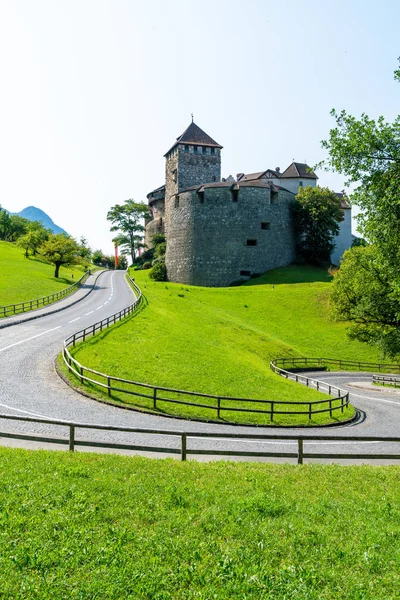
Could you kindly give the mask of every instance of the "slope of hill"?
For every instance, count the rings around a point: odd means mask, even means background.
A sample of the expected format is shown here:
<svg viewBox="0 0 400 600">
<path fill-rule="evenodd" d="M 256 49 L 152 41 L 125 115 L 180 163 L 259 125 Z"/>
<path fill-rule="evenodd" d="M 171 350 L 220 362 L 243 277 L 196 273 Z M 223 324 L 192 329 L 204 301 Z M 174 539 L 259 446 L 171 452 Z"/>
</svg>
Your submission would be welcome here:
<svg viewBox="0 0 400 600">
<path fill-rule="evenodd" d="M 54 266 L 32 257 L 25 258 L 23 249 L 19 248 L 13 243 L 0 241 L 0 305 L 7 305 L 38 298 L 64 289 L 79 279 L 83 273 L 83 269 L 77 266 L 60 268 L 60 275 L 59 279 L 54 279 Z"/>
<path fill-rule="evenodd" d="M 54 234 L 63 233 L 67 233 L 64 229 L 55 224 L 53 221 L 45 212 L 38 208 L 33 206 L 28 206 L 18 213 L 12 213 L 18 215 L 31 221 L 38 221 L 42 223 L 45 227 L 51 230 Z"/>
<path fill-rule="evenodd" d="M 330 286 L 325 270 L 305 267 L 287 267 L 288 277 L 284 268 L 269 272 L 270 284 L 225 288 L 206 288 L 169 283 L 151 282 L 146 271 L 132 272 L 148 303 L 137 316 L 75 348 L 72 352 L 79 362 L 93 369 L 119 377 L 155 385 L 225 396 L 291 401 L 298 400 L 317 399 L 308 389 L 282 379 L 271 372 L 269 364 L 272 359 L 285 356 L 338 357 L 345 359 L 377 361 L 377 352 L 368 346 L 348 339 L 346 335 L 346 324 L 329 322 L 326 296 Z M 113 397 L 122 401 L 148 408 L 148 401 L 135 397 L 127 398 L 116 393 Z M 183 409 L 172 405 L 162 409 L 175 414 Z M 289 282 L 278 284 L 279 279 Z"/>
</svg>

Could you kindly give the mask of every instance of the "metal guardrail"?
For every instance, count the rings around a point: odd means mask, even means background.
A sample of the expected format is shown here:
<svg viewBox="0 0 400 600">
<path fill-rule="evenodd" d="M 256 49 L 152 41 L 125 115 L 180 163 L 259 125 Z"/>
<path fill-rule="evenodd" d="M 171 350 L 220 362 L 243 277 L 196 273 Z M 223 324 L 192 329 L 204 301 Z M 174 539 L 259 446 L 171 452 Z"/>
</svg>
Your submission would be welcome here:
<svg viewBox="0 0 400 600">
<path fill-rule="evenodd" d="M 374 374 L 372 378 L 372 382 L 378 385 L 382 385 L 383 386 L 388 385 L 395 388 L 400 387 L 400 377 L 393 376 L 377 375 Z"/>
<path fill-rule="evenodd" d="M 171 403 L 206 409 L 212 411 L 219 420 L 223 412 L 263 414 L 269 415 L 272 423 L 276 415 L 304 415 L 311 419 L 313 415 L 329 412 L 332 418 L 335 411 L 343 411 L 349 404 L 349 393 L 341 390 L 335 386 L 327 386 L 323 390 L 324 383 L 313 379 L 308 378 L 309 385 L 332 396 L 332 398 L 309 401 L 285 401 L 262 399 L 241 398 L 209 394 L 158 386 L 117 377 L 91 369 L 81 364 L 69 353 L 68 346 L 74 346 L 79 341 L 84 341 L 89 337 L 109 327 L 137 310 L 141 302 L 142 296 L 141 290 L 128 275 L 129 280 L 137 295 L 136 301 L 130 306 L 115 314 L 73 334 L 64 341 L 63 352 L 63 358 L 67 367 L 83 384 L 87 382 L 107 392 L 109 397 L 115 392 L 144 398 L 149 401 L 149 409 L 157 410 L 161 403 Z M 235 403 L 242 403 L 241 407 L 231 405 Z M 249 407 L 249 403 L 263 408 Z M 286 410 L 297 406 L 299 410 Z M 199 402 L 194 402 L 191 398 L 197 398 Z M 204 403 L 209 400 L 209 404 Z"/>
<path fill-rule="evenodd" d="M 45 306 L 69 295 L 87 279 L 91 271 L 87 271 L 82 277 L 69 287 L 53 294 L 33 300 L 4 306 L 0 306 L 0 318 L 1 318 L 30 311 L 37 308 Z"/>
<path fill-rule="evenodd" d="M 313 453 L 305 452 L 304 444 L 317 441 L 326 442 L 367 442 L 400 443 L 400 437 L 350 436 L 307 435 L 255 434 L 192 432 L 110 426 L 40 418 L 15 416 L 0 414 L 0 420 L 7 420 L 58 426 L 69 428 L 68 436 L 62 437 L 51 437 L 32 433 L 0 432 L 0 437 L 64 445 L 68 445 L 71 452 L 75 451 L 76 447 L 105 448 L 178 455 L 182 461 L 186 460 L 188 455 L 254 457 L 265 458 L 295 458 L 298 464 L 303 464 L 304 459 L 317 459 L 400 460 L 400 454 L 334 453 Z M 200 439 L 240 441 L 255 441 L 259 442 L 278 441 L 284 442 L 289 441 L 297 441 L 297 451 L 273 452 L 243 451 L 234 449 L 204 449 L 188 448 L 189 439 Z M 121 432 L 139 435 L 164 436 L 179 438 L 179 446 L 174 448 L 164 447 L 134 443 L 128 444 L 79 439 L 76 438 L 76 431 L 84 429 L 111 432 Z"/>
</svg>

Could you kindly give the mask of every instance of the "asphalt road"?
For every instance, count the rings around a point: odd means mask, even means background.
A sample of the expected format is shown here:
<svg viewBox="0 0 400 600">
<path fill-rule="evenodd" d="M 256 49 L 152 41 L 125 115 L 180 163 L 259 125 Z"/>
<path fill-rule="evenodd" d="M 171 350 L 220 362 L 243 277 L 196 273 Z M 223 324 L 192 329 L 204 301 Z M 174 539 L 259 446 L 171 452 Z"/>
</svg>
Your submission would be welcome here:
<svg viewBox="0 0 400 600">
<path fill-rule="evenodd" d="M 84 288 L 73 297 L 40 311 L 41 317 L 0 328 L 0 410 L 2 414 L 29 416 L 114 426 L 192 432 L 272 434 L 285 436 L 302 434 L 306 437 L 319 434 L 333 436 L 377 436 L 387 437 L 399 435 L 400 397 L 398 393 L 368 391 L 350 386 L 354 382 L 370 381 L 372 374 L 338 373 L 319 373 L 314 376 L 351 391 L 351 402 L 361 411 L 358 421 L 347 426 L 306 429 L 292 428 L 279 429 L 270 427 L 256 428 L 201 423 L 149 415 L 105 405 L 84 397 L 74 391 L 60 379 L 55 370 L 54 362 L 62 347 L 63 340 L 71 334 L 120 310 L 133 302 L 132 292 L 125 280 L 124 271 L 108 272 L 90 277 Z M 289 440 L 248 441 L 193 438 L 187 442 L 190 449 L 202 449 L 262 452 L 297 452 L 297 442 Z M 400 444 L 375 442 L 305 441 L 305 452 L 320 453 L 344 453 L 371 454 L 400 453 Z M 77 432 L 77 439 L 146 445 L 179 449 L 180 438 L 118 432 L 100 432 L 87 429 Z M 7 440 L 2 433 L 15 432 L 58 437 L 66 434 L 58 426 L 0 420 L 0 443 L 28 447 L 46 447 L 42 444 Z M 361 462 L 384 464 L 391 462 L 385 459 L 371 461 L 366 459 Z M 32 313 L 14 320 L 31 319 Z M 47 316 L 46 311 L 64 308 Z M 276 459 L 278 463 L 289 459 Z M 95 281 L 94 290 L 88 294 Z M 343 460 L 338 462 L 348 463 L 353 461 Z M 0 327 L 7 322 L 2 319 Z"/>
</svg>

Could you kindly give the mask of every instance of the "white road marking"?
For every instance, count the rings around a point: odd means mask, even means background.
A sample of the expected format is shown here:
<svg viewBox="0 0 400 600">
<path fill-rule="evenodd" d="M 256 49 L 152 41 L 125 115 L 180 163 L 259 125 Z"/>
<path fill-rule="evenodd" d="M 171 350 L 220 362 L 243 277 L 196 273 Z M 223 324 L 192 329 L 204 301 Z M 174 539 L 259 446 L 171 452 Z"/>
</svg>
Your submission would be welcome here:
<svg viewBox="0 0 400 600">
<path fill-rule="evenodd" d="M 78 317 L 74 319 L 68 322 L 68 323 L 72 323 L 80 319 L 82 317 Z"/>
<path fill-rule="evenodd" d="M 110 301 L 108 300 L 103 304 L 105 305 Z"/>
<path fill-rule="evenodd" d="M 365 400 L 373 400 L 399 405 L 400 407 L 400 402 L 398 401 L 393 401 L 381 398 L 382 397 L 374 397 L 364 396 L 357 394 L 352 393 L 354 392 L 350 392 L 350 395 L 356 397 L 361 398 Z"/>
<path fill-rule="evenodd" d="M 87 316 L 93 313 L 94 311 L 93 310 L 89 312 L 84 315 Z"/>
<path fill-rule="evenodd" d="M 13 347 L 24 343 L 34 339 L 61 328 L 61 325 L 43 332 L 15 343 L 0 349 L 0 352 L 4 351 Z"/>
<path fill-rule="evenodd" d="M 98 310 L 104 307 L 103 306 L 103 305 L 100 306 L 95 309 Z"/>
<path fill-rule="evenodd" d="M 14 411 L 35 417 L 46 419 L 52 419 L 54 418 L 52 417 L 38 413 L 31 412 L 26 410 L 20 409 L 4 404 L 0 403 L 0 406 L 11 410 Z M 65 420 L 56 418 L 58 419 L 53 419 L 55 420 L 66 422 Z"/>
</svg>

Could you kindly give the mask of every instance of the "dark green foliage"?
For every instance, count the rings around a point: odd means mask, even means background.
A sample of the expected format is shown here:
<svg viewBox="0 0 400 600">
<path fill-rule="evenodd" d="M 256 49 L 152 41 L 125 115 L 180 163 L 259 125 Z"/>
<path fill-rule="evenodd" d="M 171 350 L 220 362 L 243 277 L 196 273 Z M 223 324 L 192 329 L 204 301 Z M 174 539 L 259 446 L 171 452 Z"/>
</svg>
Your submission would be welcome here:
<svg viewBox="0 0 400 600">
<path fill-rule="evenodd" d="M 152 262 L 148 261 L 147 261 L 143 263 L 142 268 L 144 270 L 150 269 L 152 266 Z"/>
<path fill-rule="evenodd" d="M 331 292 L 332 310 L 332 316 L 338 320 L 350 321 L 352 324 L 349 331 L 350 338 L 359 340 L 379 347 L 383 355 L 387 355 L 393 358 L 400 356 L 400 297 L 394 286 L 389 273 L 383 269 L 375 245 L 365 247 L 361 246 L 353 248 L 345 252 L 340 268 L 335 273 Z"/>
<path fill-rule="evenodd" d="M 167 271 L 165 263 L 165 261 L 161 259 L 158 259 L 157 262 L 153 262 L 153 266 L 149 274 L 150 278 L 156 281 L 167 281 Z"/>
<path fill-rule="evenodd" d="M 325 188 L 307 186 L 299 189 L 293 209 L 294 222 L 297 241 L 297 255 L 309 262 L 317 264 L 329 261 L 335 246 L 333 239 L 339 232 L 339 223 L 343 218 L 343 212 L 340 205 L 340 200 L 333 191 Z"/>
</svg>

